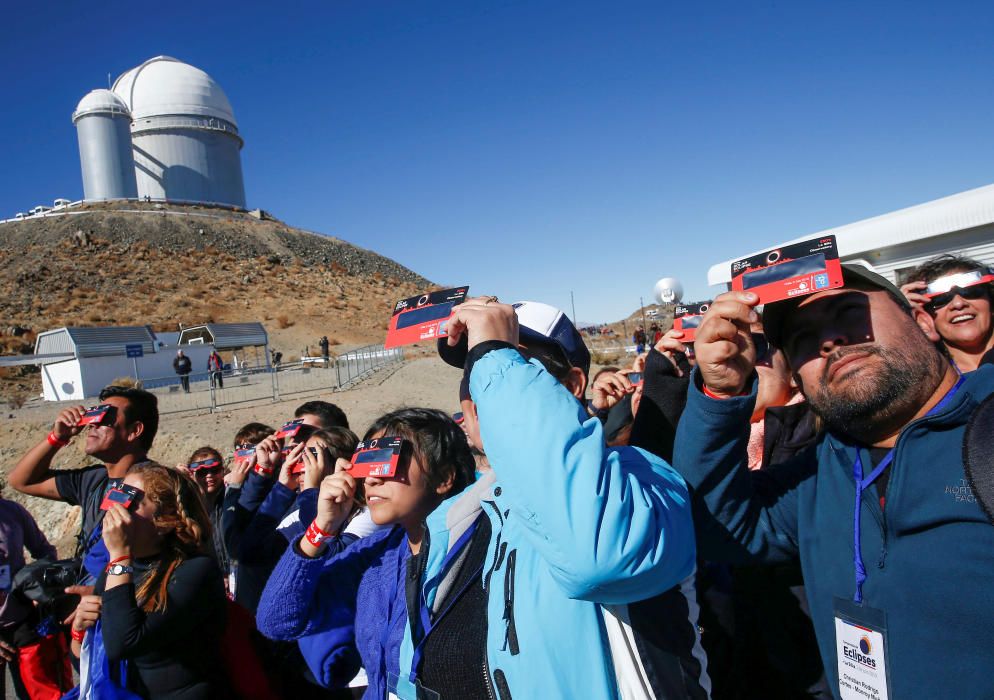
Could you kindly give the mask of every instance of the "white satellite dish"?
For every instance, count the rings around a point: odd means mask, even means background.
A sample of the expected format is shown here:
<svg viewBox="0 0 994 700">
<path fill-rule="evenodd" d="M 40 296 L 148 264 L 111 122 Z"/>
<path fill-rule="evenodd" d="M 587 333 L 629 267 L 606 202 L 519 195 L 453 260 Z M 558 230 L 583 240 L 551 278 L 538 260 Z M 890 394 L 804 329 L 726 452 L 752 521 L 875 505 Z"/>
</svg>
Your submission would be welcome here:
<svg viewBox="0 0 994 700">
<path fill-rule="evenodd" d="M 654 288 L 654 296 L 659 304 L 678 303 L 682 300 L 683 294 L 683 287 L 678 279 L 670 277 L 664 277 L 657 282 Z"/>
</svg>

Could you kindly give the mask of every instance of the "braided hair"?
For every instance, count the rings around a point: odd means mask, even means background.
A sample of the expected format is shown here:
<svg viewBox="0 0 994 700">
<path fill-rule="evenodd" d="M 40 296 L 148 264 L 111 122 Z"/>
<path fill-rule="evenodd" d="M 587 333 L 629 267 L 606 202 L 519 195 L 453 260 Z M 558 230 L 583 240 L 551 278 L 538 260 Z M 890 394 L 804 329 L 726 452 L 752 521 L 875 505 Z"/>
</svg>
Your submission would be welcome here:
<svg viewBox="0 0 994 700">
<path fill-rule="evenodd" d="M 129 473 L 142 477 L 145 496 L 157 506 L 152 522 L 163 536 L 163 547 L 160 559 L 155 565 L 150 576 L 143 581 L 135 593 L 144 612 L 160 612 L 165 610 L 167 599 L 167 588 L 173 572 L 185 560 L 203 551 L 211 536 L 211 523 L 200 491 L 195 482 L 188 474 L 156 463 L 146 463 L 134 466 Z"/>
</svg>

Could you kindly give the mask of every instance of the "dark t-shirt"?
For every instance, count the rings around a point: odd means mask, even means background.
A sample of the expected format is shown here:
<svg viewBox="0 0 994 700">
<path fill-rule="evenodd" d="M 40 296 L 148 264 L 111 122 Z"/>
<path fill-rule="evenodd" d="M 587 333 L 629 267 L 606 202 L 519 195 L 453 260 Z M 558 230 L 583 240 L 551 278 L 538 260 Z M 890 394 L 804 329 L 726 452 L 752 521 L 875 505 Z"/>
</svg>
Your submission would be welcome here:
<svg viewBox="0 0 994 700">
<path fill-rule="evenodd" d="M 57 489 L 62 500 L 72 505 L 82 507 L 82 530 L 85 536 L 92 532 L 94 527 L 102 518 L 100 506 L 104 496 L 109 488 L 120 485 L 123 479 L 109 479 L 105 465 L 98 464 L 75 470 L 58 471 L 55 475 Z"/>
</svg>

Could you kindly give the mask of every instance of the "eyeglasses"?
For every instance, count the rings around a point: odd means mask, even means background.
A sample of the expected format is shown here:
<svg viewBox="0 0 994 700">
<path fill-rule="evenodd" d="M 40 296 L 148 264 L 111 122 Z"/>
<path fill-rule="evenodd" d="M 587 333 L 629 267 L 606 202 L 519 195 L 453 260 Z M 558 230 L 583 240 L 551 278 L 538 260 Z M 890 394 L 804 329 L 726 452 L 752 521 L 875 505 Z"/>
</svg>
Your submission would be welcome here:
<svg viewBox="0 0 994 700">
<path fill-rule="evenodd" d="M 925 296 L 929 299 L 924 304 L 926 311 L 933 314 L 950 303 L 957 296 L 966 299 L 977 299 L 989 296 L 990 290 L 987 283 L 994 282 L 994 274 L 984 274 L 979 271 L 974 271 L 945 276 L 928 285 Z"/>
</svg>

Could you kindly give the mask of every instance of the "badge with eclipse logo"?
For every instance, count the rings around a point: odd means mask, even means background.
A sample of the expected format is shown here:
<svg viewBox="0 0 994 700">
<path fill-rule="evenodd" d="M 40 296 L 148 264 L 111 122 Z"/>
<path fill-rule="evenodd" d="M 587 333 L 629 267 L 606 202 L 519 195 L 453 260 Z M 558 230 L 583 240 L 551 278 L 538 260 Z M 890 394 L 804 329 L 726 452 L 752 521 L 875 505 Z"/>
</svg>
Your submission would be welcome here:
<svg viewBox="0 0 994 700">
<path fill-rule="evenodd" d="M 835 621 L 839 694 L 842 700 L 887 700 L 889 688 L 884 650 L 885 644 L 885 628 L 875 620 L 855 620 L 837 607 Z"/>
<path fill-rule="evenodd" d="M 404 441 L 403 437 L 385 436 L 367 441 L 359 442 L 351 459 L 351 466 L 348 472 L 355 478 L 377 477 L 386 478 L 395 477 Z"/>
<path fill-rule="evenodd" d="M 464 301 L 469 288 L 464 286 L 425 294 L 398 301 L 388 326 L 387 338 L 383 346 L 387 349 L 448 336 L 446 325 L 453 312 L 453 308 Z"/>
<path fill-rule="evenodd" d="M 807 295 L 819 291 L 841 287 L 844 283 L 835 235 L 829 235 L 770 250 L 733 262 L 731 266 L 731 288 L 736 291 L 747 291 L 757 294 L 760 304 L 766 304 Z"/>
</svg>

